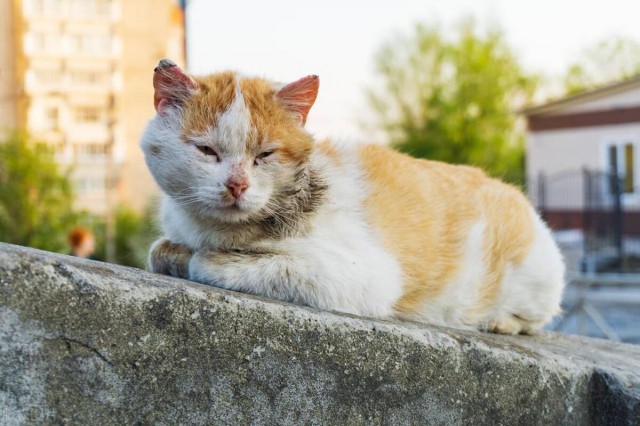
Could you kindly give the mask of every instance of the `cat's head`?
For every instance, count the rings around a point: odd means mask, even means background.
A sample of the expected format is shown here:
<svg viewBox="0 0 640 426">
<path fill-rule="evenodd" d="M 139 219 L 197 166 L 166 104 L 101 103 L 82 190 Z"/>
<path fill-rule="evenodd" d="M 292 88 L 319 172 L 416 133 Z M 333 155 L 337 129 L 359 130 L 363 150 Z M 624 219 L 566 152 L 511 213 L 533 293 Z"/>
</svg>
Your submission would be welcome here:
<svg viewBox="0 0 640 426">
<path fill-rule="evenodd" d="M 260 78 L 247 78 L 231 72 L 225 72 L 197 78 L 189 76 L 171 61 L 162 60 L 154 71 L 153 82 L 155 91 L 154 102 L 157 114 L 150 122 L 142 138 L 141 144 L 148 165 L 155 179 L 165 193 L 186 209 L 197 215 L 227 222 L 258 220 L 269 215 L 281 199 L 292 196 L 299 190 L 297 181 L 311 154 L 313 140 L 303 127 L 308 113 L 317 96 L 319 81 L 318 76 L 308 76 L 287 85 L 279 85 Z"/>
</svg>

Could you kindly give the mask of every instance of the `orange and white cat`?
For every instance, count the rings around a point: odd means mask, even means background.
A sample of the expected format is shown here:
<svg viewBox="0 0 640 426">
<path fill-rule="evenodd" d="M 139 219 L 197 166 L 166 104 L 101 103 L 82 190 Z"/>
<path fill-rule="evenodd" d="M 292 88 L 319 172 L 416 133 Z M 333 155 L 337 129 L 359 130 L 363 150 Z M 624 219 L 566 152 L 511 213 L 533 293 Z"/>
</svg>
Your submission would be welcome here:
<svg viewBox="0 0 640 426">
<path fill-rule="evenodd" d="M 187 75 L 171 61 L 162 60 L 154 72 L 156 116 L 150 121 L 141 142 L 149 169 L 166 195 L 160 213 L 165 236 L 152 245 L 149 256 L 150 270 L 225 288 L 335 311 L 375 317 L 399 317 L 458 327 L 470 327 L 510 334 L 535 332 L 557 314 L 563 288 L 564 263 L 549 231 L 519 190 L 487 176 L 476 168 L 415 159 L 380 146 L 316 142 L 303 126 L 320 88 L 318 76 L 309 76 L 286 85 L 226 72 L 196 78 Z"/>
</svg>

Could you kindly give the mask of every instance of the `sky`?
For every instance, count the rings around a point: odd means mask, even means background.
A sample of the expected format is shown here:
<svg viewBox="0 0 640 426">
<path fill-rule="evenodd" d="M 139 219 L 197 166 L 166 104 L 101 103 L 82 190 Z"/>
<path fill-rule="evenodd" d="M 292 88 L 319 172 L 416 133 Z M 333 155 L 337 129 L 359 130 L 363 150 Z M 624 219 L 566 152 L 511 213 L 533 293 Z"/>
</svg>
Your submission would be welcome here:
<svg viewBox="0 0 640 426">
<path fill-rule="evenodd" d="M 367 105 L 365 91 L 375 83 L 374 57 L 380 46 L 397 35 L 410 34 L 416 23 L 437 24 L 444 28 L 450 28 L 465 17 L 472 16 L 484 27 L 501 27 L 508 42 L 527 71 L 544 74 L 551 79 L 560 75 L 582 50 L 609 36 L 630 37 L 640 42 L 640 0 L 387 0 L 313 0 L 189 0 L 187 10 L 188 69 L 193 74 L 203 74 L 229 69 L 282 82 L 290 82 L 309 74 L 319 74 L 321 83 L 319 96 L 309 116 L 306 128 L 317 137 L 364 141 L 375 136 L 366 129 L 366 123 L 373 123 L 373 115 Z"/>
</svg>

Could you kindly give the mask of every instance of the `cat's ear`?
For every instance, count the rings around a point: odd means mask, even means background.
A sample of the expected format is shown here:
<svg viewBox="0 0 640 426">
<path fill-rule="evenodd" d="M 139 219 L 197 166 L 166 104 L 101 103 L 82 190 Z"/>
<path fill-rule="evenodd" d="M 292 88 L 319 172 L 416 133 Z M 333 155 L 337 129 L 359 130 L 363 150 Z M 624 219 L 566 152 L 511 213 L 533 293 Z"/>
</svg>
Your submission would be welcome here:
<svg viewBox="0 0 640 426">
<path fill-rule="evenodd" d="M 316 75 L 311 75 L 302 78 L 279 89 L 276 95 L 285 108 L 299 116 L 301 124 L 304 125 L 308 114 L 316 99 L 319 88 L 319 77 Z"/>
<path fill-rule="evenodd" d="M 153 82 L 154 90 L 154 107 L 159 114 L 162 114 L 169 105 L 180 103 L 198 89 L 198 85 L 192 78 L 185 74 L 183 70 L 170 60 L 166 59 L 162 59 L 154 70 Z"/>
</svg>

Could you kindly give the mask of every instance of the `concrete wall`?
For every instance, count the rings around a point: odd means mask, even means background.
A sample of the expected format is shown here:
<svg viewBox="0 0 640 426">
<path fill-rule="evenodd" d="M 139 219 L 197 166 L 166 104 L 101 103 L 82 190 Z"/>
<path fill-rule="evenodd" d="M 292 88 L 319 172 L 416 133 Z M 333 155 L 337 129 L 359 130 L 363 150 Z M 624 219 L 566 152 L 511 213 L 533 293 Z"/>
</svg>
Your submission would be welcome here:
<svg viewBox="0 0 640 426">
<path fill-rule="evenodd" d="M 0 244 L 0 424 L 211 424 L 489 424 L 493 425 L 560 424 L 638 424 L 640 420 L 640 347 L 550 334 L 536 337 L 508 337 L 446 329 L 411 323 L 377 321 L 330 313 L 221 290 L 126 268 Z"/>
</svg>

